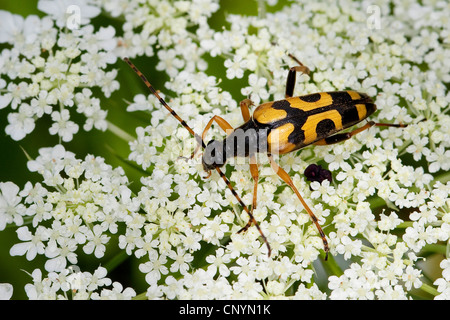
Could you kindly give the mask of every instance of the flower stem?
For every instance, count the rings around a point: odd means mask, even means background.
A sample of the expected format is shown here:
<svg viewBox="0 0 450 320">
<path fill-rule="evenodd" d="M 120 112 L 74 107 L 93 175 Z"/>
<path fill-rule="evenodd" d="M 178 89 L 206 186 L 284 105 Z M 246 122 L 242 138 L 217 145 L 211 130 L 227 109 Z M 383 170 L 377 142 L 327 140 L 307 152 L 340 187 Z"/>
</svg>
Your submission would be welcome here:
<svg viewBox="0 0 450 320">
<path fill-rule="evenodd" d="M 117 267 L 129 257 L 125 250 L 121 250 L 120 252 L 107 262 L 104 266 L 107 269 L 108 273 L 115 269 Z"/>
<path fill-rule="evenodd" d="M 433 244 L 426 244 L 422 249 L 422 251 L 427 252 L 435 253 L 439 253 L 443 255 L 446 255 L 447 251 L 447 245 Z"/>
<path fill-rule="evenodd" d="M 439 181 L 445 184 L 447 182 L 450 180 L 450 172 L 446 172 L 444 173 L 439 175 L 435 177 L 435 180 Z"/>
<path fill-rule="evenodd" d="M 425 292 L 426 292 L 434 296 L 436 296 L 440 294 L 433 286 L 423 283 L 421 287 L 419 288 L 422 290 Z"/>
<path fill-rule="evenodd" d="M 264 19 L 266 16 L 266 5 L 264 0 L 258 0 L 258 16 L 260 19 Z"/>
<path fill-rule="evenodd" d="M 132 298 L 132 300 L 147 300 L 146 293 L 147 292 L 142 292 L 144 293 L 141 293 Z"/>
<path fill-rule="evenodd" d="M 120 128 L 109 121 L 107 121 L 108 125 L 108 130 L 116 135 L 120 138 L 127 142 L 136 140 L 135 139 L 135 138 Z"/>
</svg>

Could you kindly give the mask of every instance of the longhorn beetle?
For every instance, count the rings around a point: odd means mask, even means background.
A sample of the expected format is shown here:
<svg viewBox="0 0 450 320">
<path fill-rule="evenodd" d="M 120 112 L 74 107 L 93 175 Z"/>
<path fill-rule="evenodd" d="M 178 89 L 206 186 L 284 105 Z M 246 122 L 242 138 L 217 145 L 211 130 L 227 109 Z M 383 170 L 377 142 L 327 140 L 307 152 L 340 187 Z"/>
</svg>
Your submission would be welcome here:
<svg viewBox="0 0 450 320">
<path fill-rule="evenodd" d="M 293 97 L 297 71 L 308 75 L 310 70 L 292 55 L 288 54 L 298 65 L 289 69 L 286 84 L 285 99 L 261 104 L 254 111 L 251 116 L 249 109 L 253 102 L 248 98 L 239 103 L 245 124 L 235 129 L 222 117 L 215 115 L 207 124 L 201 136 L 196 134 L 161 97 L 146 78 L 128 58 L 123 58 L 138 75 L 163 106 L 193 135 L 199 144 L 191 157 L 192 158 L 200 146 L 204 149 L 202 164 L 209 177 L 213 169 L 217 171 L 240 204 L 249 216 L 249 221 L 239 232 L 246 231 L 253 223 L 259 232 L 268 249 L 268 253 L 270 257 L 271 249 L 267 239 L 253 215 L 253 211 L 257 205 L 258 165 L 255 158 L 256 153 L 267 153 L 270 164 L 273 169 L 285 183 L 289 185 L 300 201 L 316 227 L 322 240 L 325 253 L 325 260 L 327 260 L 329 249 L 327 239 L 316 217 L 295 186 L 287 172 L 274 161 L 273 154 L 285 154 L 310 145 L 329 145 L 344 141 L 361 132 L 373 126 L 407 127 L 403 124 L 395 124 L 377 123 L 370 121 L 363 126 L 352 131 L 344 133 L 336 133 L 362 121 L 376 111 L 376 106 L 371 98 L 367 94 L 353 91 L 320 92 L 297 97 Z M 220 169 L 228 159 L 238 156 L 250 157 L 250 172 L 254 183 L 253 194 L 253 201 L 250 211 L 233 188 L 230 182 Z M 227 133 L 227 137 L 222 141 L 212 140 L 205 144 L 204 139 L 214 121 Z M 244 142 L 240 144 L 235 144 L 236 139 Z"/>
</svg>

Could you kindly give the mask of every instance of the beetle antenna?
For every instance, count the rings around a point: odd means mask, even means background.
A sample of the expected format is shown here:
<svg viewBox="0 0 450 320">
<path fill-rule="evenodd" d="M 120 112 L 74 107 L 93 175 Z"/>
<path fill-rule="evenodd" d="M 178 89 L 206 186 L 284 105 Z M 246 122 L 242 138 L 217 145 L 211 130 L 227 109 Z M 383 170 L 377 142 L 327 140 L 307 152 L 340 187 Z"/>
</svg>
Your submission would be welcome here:
<svg viewBox="0 0 450 320">
<path fill-rule="evenodd" d="M 205 144 L 202 138 L 196 134 L 178 114 L 172 109 L 158 93 L 150 83 L 142 72 L 126 57 L 125 56 L 124 60 L 135 72 L 141 79 L 145 84 L 151 92 L 159 101 L 170 113 L 173 116 L 180 122 L 182 126 L 188 130 L 191 134 L 191 135 L 195 137 L 198 142 L 201 142 L 202 147 L 205 148 Z"/>
</svg>

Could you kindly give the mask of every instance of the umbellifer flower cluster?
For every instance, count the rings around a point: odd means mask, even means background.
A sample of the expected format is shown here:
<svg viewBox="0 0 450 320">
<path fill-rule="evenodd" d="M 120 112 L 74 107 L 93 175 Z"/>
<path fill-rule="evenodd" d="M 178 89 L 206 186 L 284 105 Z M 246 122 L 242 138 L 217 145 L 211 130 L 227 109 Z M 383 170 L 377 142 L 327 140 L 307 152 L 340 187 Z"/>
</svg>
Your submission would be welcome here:
<svg viewBox="0 0 450 320">
<path fill-rule="evenodd" d="M 49 132 L 65 142 L 71 141 L 73 137 L 79 130 L 80 125 L 71 120 L 71 113 L 79 113 L 87 117 L 82 129 L 89 131 L 94 127 L 100 130 L 106 130 L 106 111 L 100 108 L 100 98 L 93 95 L 92 89 L 99 87 L 107 98 L 120 86 L 116 80 L 117 70 L 107 71 L 108 66 L 116 62 L 117 56 L 114 52 L 117 44 L 114 28 L 108 27 L 95 30 L 92 25 L 87 24 L 90 20 L 82 21 L 85 25 L 79 25 L 77 29 L 68 29 L 62 22 L 66 13 L 67 5 L 57 9 L 52 1 L 40 1 L 39 8 L 50 15 L 42 19 L 34 15 L 25 17 L 0 10 L 0 26 L 3 31 L 0 37 L 0 43 L 5 44 L 6 48 L 2 50 L 0 57 L 0 108 L 10 107 L 11 111 L 8 115 L 8 124 L 4 131 L 14 140 L 21 140 L 35 129 L 36 121 L 46 115 L 50 115 L 53 123 L 49 128 Z M 85 16 L 94 17 L 100 13 L 100 8 L 85 6 Z"/>
<path fill-rule="evenodd" d="M 15 224 L 20 242 L 11 246 L 10 255 L 24 255 L 31 261 L 38 255 L 46 256 L 45 277 L 40 269 L 32 270 L 33 283 L 25 288 L 29 298 L 132 298 L 137 292 L 105 277 L 107 270 L 100 266 L 92 275 L 75 268 L 80 252 L 101 259 L 113 244 L 137 260 L 149 289 L 141 294 L 150 299 L 237 299 L 241 298 L 354 299 L 408 299 L 424 292 L 440 299 L 450 299 L 448 251 L 450 228 L 448 169 L 450 165 L 449 134 L 450 6 L 444 2 L 424 1 L 419 4 L 379 2 L 370 7 L 358 2 L 345 1 L 335 4 L 313 1 L 283 6 L 271 13 L 261 9 L 259 16 L 227 15 L 229 26 L 216 31 L 207 19 L 220 8 L 216 0 L 174 1 L 120 1 L 80 0 L 94 18 L 101 10 L 122 21 L 122 30 L 100 29 L 96 32 L 86 19 L 79 32 L 64 29 L 62 17 L 54 10 L 47 10 L 49 1 L 39 1 L 39 6 L 49 17 L 21 19 L 23 27 L 15 31 L 22 36 L 29 21 L 38 21 L 44 27 L 36 29 L 36 40 L 51 54 L 17 49 L 20 44 L 26 48 L 27 40 L 2 51 L 2 58 L 21 62 L 2 74 L 0 103 L 15 110 L 30 108 L 30 122 L 13 110 L 8 117 L 24 119 L 17 132 L 10 123 L 6 132 L 17 140 L 31 133 L 37 110 L 50 114 L 55 122 L 67 121 L 65 127 L 53 125 L 49 130 L 64 141 L 76 139 L 75 121 L 69 120 L 68 109 L 89 110 L 94 106 L 100 108 L 100 100 L 90 88 L 99 86 L 107 97 L 117 87 L 117 70 L 105 71 L 118 57 L 157 56 L 156 69 L 171 77 L 160 94 L 199 135 L 213 115 L 222 115 L 234 128 L 243 123 L 238 101 L 248 97 L 256 104 L 284 98 L 287 71 L 296 64 L 287 54 L 292 54 L 312 70 L 311 75 L 298 75 L 294 95 L 350 89 L 367 93 L 375 99 L 379 111 L 370 120 L 410 124 L 405 128 L 372 128 L 341 144 L 310 148 L 277 157 L 322 224 L 331 248 L 331 261 L 323 262 L 322 241 L 299 200 L 272 170 L 265 155 L 259 157 L 258 207 L 253 212 L 272 248 L 270 258 L 256 228 L 238 234 L 249 218 L 217 173 L 203 180 L 200 155 L 188 160 L 197 142 L 151 95 L 122 96 L 129 102 L 126 110 L 149 113 L 148 124 L 136 127 L 136 139 L 131 139 L 128 159 L 145 172 L 133 194 L 124 169 L 111 167 L 104 158 L 89 155 L 81 159 L 61 145 L 38 150 L 40 155 L 28 162 L 28 170 L 41 174 L 43 183 L 27 183 L 22 190 L 12 182 L 1 183 L 0 229 Z M 223 169 L 246 205 L 252 202 L 253 182 L 246 162 L 238 159 Z M 302 174 L 309 164 L 319 162 L 334 174 L 332 181 L 309 182 Z M 434 250 L 447 256 L 439 261 L 442 273 L 434 276 L 427 274 L 428 254 Z M 223 64 L 223 79 L 207 67 L 212 58 Z M 246 83 L 236 94 L 220 88 L 241 79 Z M 79 110 L 87 116 L 91 127 L 106 117 Z M 205 140 L 225 136 L 213 126 Z M 85 72 L 95 72 L 95 80 L 84 73 L 84 63 L 95 64 Z M 67 48 L 79 50 L 73 58 L 67 57 Z M 2 12 L 9 20 L 21 18 Z M 79 79 L 69 89 L 73 76 Z M 58 104 L 61 111 L 51 109 Z M 62 60 L 53 61 L 58 54 Z"/>
</svg>

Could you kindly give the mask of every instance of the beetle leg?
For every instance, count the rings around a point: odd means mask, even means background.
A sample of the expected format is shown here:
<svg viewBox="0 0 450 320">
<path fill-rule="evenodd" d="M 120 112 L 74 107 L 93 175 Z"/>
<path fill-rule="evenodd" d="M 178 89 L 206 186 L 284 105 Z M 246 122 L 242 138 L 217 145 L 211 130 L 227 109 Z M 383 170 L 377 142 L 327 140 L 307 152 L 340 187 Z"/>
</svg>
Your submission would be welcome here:
<svg viewBox="0 0 450 320">
<path fill-rule="evenodd" d="M 237 194 L 229 181 L 225 176 L 220 170 L 219 168 L 215 168 L 218 170 L 219 174 L 224 180 L 228 187 L 232 193 L 249 216 L 249 220 L 247 224 L 236 233 L 246 232 L 248 229 L 253 223 L 259 232 L 261 237 L 266 245 L 268 252 L 269 258 L 271 254 L 271 248 L 268 241 L 261 228 L 259 224 L 253 215 L 253 211 L 256 206 L 256 195 L 258 178 L 259 174 L 258 171 L 258 167 L 254 160 L 250 164 L 251 173 L 254 180 L 254 186 L 253 205 L 250 211 Z M 253 157 L 255 156 L 250 156 Z"/>
<path fill-rule="evenodd" d="M 353 136 L 375 125 L 374 121 L 369 121 L 367 124 L 362 127 L 346 133 L 336 134 L 320 140 L 319 140 L 313 144 L 315 145 L 328 145 L 338 143 L 349 139 Z"/>
<path fill-rule="evenodd" d="M 326 138 L 320 140 L 314 143 L 314 145 L 328 145 L 338 143 L 349 139 L 355 135 L 363 131 L 368 129 L 373 126 L 379 126 L 400 127 L 407 127 L 407 125 L 403 124 L 394 124 L 380 123 L 376 123 L 370 120 L 367 124 L 360 128 L 359 128 L 347 133 L 336 134 Z"/>
<path fill-rule="evenodd" d="M 296 82 L 296 74 L 297 72 L 301 72 L 305 74 L 309 74 L 310 72 L 309 68 L 302 64 L 296 57 L 291 54 L 288 54 L 288 56 L 298 63 L 298 66 L 297 66 L 290 68 L 286 82 L 286 86 L 285 97 L 288 98 L 292 97 L 293 95 L 294 90 Z"/>
<path fill-rule="evenodd" d="M 250 157 L 250 169 L 253 181 L 254 181 L 253 201 L 252 204 L 252 211 L 256 208 L 257 202 L 257 189 L 259 177 L 258 166 L 257 162 L 256 164 L 255 156 L 254 155 Z"/>
<path fill-rule="evenodd" d="M 376 123 L 373 125 L 378 126 L 382 126 L 395 127 L 404 128 L 408 126 L 408 124 L 397 124 L 381 123 Z M 418 122 L 421 122 L 425 120 L 425 119 L 421 121 Z"/>
<path fill-rule="evenodd" d="M 206 126 L 202 134 L 202 138 L 204 141 L 207 132 L 210 128 L 212 124 L 214 121 L 228 134 L 235 130 L 234 129 L 226 120 L 219 116 L 216 115 L 212 117 Z"/>
<path fill-rule="evenodd" d="M 251 212 L 253 216 L 253 212 L 257 205 L 257 189 L 259 177 L 258 166 L 255 155 L 251 155 L 250 158 L 250 170 L 254 184 L 253 195 L 253 199 L 251 211 Z M 246 225 L 238 232 L 244 232 L 252 225 L 253 221 L 250 219 Z"/>
<path fill-rule="evenodd" d="M 249 121 L 251 117 L 250 114 L 249 107 L 255 104 L 249 99 L 244 99 L 244 100 L 240 102 L 240 106 L 242 115 L 245 122 Z"/>
<path fill-rule="evenodd" d="M 317 218 L 307 204 L 293 183 L 290 177 L 283 168 L 282 168 L 274 161 L 273 157 L 269 153 L 268 157 L 272 168 L 286 184 L 288 184 L 297 196 L 305 209 L 308 213 L 312 221 L 315 225 L 322 239 L 325 253 L 325 260 L 327 260 L 329 249 L 328 243 L 325 235 L 321 227 L 318 222 Z"/>
<path fill-rule="evenodd" d="M 199 141 L 204 141 L 206 135 L 211 126 L 214 121 L 228 134 L 229 134 L 234 130 L 233 128 L 226 120 L 219 116 L 215 115 L 210 120 L 204 129 L 201 138 L 196 136 L 198 142 Z M 194 151 L 189 158 L 184 157 L 180 157 L 188 160 L 189 159 L 193 159 L 195 155 L 198 151 L 200 147 L 200 142 L 196 147 Z"/>
<path fill-rule="evenodd" d="M 205 128 L 200 139 L 200 137 L 198 137 L 197 141 L 204 141 L 206 134 L 210 128 L 213 122 L 216 121 L 223 130 L 228 134 L 229 134 L 234 130 L 232 126 L 224 119 L 217 115 L 212 117 L 208 123 Z M 194 151 L 189 158 L 184 157 L 180 157 L 180 158 L 189 159 L 193 159 L 195 155 L 198 151 L 200 147 L 200 143 L 199 143 L 194 150 Z"/>
</svg>

